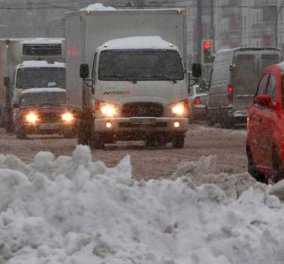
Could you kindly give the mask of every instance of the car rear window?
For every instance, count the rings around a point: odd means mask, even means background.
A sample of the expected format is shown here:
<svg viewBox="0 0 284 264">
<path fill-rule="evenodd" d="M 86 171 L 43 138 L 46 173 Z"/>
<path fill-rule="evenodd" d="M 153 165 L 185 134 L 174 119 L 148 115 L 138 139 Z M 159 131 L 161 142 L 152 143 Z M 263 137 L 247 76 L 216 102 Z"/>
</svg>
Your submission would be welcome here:
<svg viewBox="0 0 284 264">
<path fill-rule="evenodd" d="M 257 64 L 255 61 L 255 55 L 253 54 L 238 54 L 236 57 L 236 66 L 234 72 L 234 80 L 235 88 L 237 88 L 238 93 L 243 94 L 253 94 L 258 83 L 259 77 L 258 73 Z"/>
</svg>

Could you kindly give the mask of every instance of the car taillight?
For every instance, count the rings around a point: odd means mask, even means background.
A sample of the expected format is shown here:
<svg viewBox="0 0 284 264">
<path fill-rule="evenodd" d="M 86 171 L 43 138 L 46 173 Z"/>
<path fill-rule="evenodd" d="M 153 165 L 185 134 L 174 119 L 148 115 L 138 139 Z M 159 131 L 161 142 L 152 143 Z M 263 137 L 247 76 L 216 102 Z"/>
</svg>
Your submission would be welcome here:
<svg viewBox="0 0 284 264">
<path fill-rule="evenodd" d="M 233 102 L 233 97 L 234 89 L 232 85 L 228 85 L 227 90 L 227 92 L 228 104 L 232 104 Z"/>
<path fill-rule="evenodd" d="M 201 105 L 202 103 L 201 99 L 199 98 L 201 97 L 196 97 L 193 102 L 194 105 Z"/>
</svg>

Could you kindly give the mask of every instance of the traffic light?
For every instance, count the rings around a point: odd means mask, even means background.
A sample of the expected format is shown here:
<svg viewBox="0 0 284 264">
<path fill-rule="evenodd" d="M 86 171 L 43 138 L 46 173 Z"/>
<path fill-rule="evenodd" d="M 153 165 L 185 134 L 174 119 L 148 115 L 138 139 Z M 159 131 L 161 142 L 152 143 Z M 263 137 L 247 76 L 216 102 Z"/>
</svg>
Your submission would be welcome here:
<svg viewBox="0 0 284 264">
<path fill-rule="evenodd" d="M 204 39 L 206 40 L 202 40 L 201 47 L 202 52 L 201 53 L 201 57 L 202 63 L 203 65 L 210 64 L 212 63 L 214 59 L 213 52 L 213 40 L 211 39 Z"/>
</svg>

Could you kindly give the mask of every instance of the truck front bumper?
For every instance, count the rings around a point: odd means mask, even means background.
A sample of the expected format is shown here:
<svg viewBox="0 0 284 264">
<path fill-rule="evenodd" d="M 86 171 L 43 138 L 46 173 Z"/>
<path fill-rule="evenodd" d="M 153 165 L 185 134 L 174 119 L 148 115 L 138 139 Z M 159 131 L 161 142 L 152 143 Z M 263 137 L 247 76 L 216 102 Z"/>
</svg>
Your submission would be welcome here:
<svg viewBox="0 0 284 264">
<path fill-rule="evenodd" d="M 110 132 L 114 134 L 138 132 L 145 133 L 153 133 L 157 132 L 166 133 L 185 133 L 188 128 L 188 118 L 182 118 L 160 117 L 159 118 L 153 117 L 132 117 L 130 118 L 122 118 L 100 119 L 95 119 L 95 132 L 102 133 L 110 133 Z"/>
</svg>

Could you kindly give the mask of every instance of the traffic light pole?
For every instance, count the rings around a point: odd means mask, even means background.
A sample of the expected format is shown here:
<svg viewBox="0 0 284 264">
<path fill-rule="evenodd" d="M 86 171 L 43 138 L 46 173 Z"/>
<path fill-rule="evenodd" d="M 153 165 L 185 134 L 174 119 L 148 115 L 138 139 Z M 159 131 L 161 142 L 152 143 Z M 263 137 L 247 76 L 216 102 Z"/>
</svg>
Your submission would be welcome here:
<svg viewBox="0 0 284 264">
<path fill-rule="evenodd" d="M 202 33 L 202 7 L 201 2 L 203 1 L 197 0 L 196 1 L 197 14 L 196 21 L 196 57 L 196 62 L 201 62 L 201 51 Z"/>
</svg>

